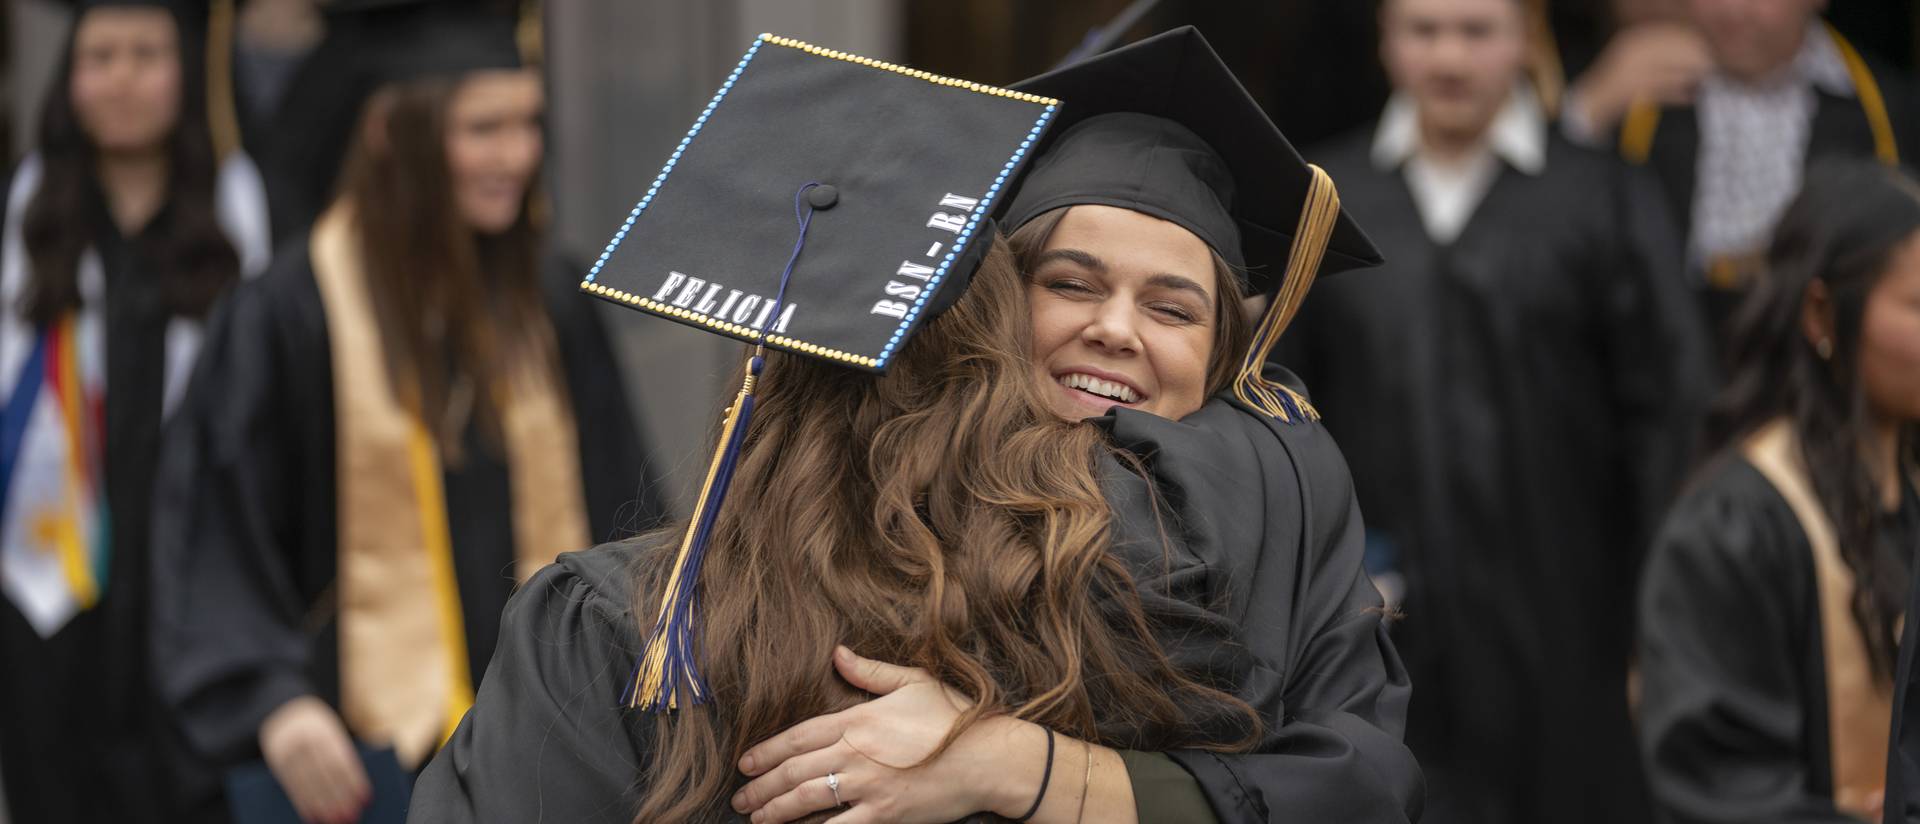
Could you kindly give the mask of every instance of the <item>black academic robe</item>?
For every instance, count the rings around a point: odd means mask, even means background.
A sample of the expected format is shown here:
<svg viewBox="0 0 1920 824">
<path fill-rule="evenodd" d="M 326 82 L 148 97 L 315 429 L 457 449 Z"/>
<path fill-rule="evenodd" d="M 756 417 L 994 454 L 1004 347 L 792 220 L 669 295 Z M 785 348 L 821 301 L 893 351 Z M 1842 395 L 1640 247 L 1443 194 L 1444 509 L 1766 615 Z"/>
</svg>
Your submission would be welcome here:
<svg viewBox="0 0 1920 824">
<path fill-rule="evenodd" d="M 325 310 L 302 237 L 259 281 L 243 286 L 215 316 L 196 375 L 165 442 L 156 499 L 153 634 L 158 687 L 198 754 L 222 766 L 258 757 L 256 734 L 262 719 L 286 701 L 308 693 L 338 705 L 338 647 L 332 590 L 337 568 L 336 470 L 334 385 Z M 611 539 L 653 526 L 665 513 L 594 304 L 576 294 L 577 275 L 555 263 L 541 283 L 581 443 L 579 449 L 589 527 L 598 538 Z M 477 683 L 495 646 L 499 614 L 514 586 L 510 485 L 504 458 L 469 431 L 465 461 L 446 467 L 444 483 L 456 574 L 473 677 Z M 217 787 L 203 791 L 217 805 Z"/>
<path fill-rule="evenodd" d="M 1421 772 L 1399 739 L 1410 688 L 1383 625 L 1378 597 L 1360 567 L 1361 527 L 1343 462 L 1323 428 L 1261 420 L 1224 399 L 1177 423 L 1127 410 L 1101 421 L 1116 443 L 1147 461 L 1151 482 L 1107 458 L 1103 484 L 1116 512 L 1114 549 L 1131 568 L 1160 642 L 1183 672 L 1235 690 L 1268 719 L 1266 734 L 1252 754 L 1175 750 L 1166 754 L 1193 776 L 1218 821 L 1412 822 L 1420 816 Z M 620 708 L 619 697 L 641 642 L 634 614 L 633 563 L 669 563 L 673 546 L 625 544 L 567 556 L 532 581 L 507 607 L 500 643 L 474 709 L 423 774 L 415 790 L 411 821 L 552 820 L 627 823 L 636 807 L 635 780 L 651 756 L 653 725 L 645 715 Z M 1100 736 L 1119 747 L 1137 742 L 1139 733 L 1117 719 L 1105 719 Z M 1171 546 L 1162 543 L 1151 510 L 1155 497 L 1173 507 Z M 1245 730 L 1220 729 L 1221 739 L 1239 738 Z"/>
<path fill-rule="evenodd" d="M 1556 138 L 1549 141 L 1545 171 L 1536 177 L 1505 166 L 1457 240 L 1442 246 L 1430 240 L 1402 174 L 1373 166 L 1370 130 L 1312 155 L 1339 184 L 1343 208 L 1365 226 L 1388 263 L 1318 282 L 1277 353 L 1312 389 L 1312 401 L 1350 460 L 1373 551 L 1406 576 L 1405 617 L 1394 632 L 1417 689 L 1407 738 L 1429 776 L 1428 822 L 1639 821 L 1646 813 L 1625 704 L 1633 590 L 1640 547 L 1678 474 L 1703 349 L 1676 272 L 1658 266 L 1677 246 L 1622 164 Z"/>
<path fill-rule="evenodd" d="M 1913 617 L 1920 614 L 1920 586 L 1910 585 L 1909 597 L 1895 676 L 1885 803 L 1885 824 L 1920 824 L 1920 682 L 1915 681 L 1914 662 L 1920 655 L 1920 624 Z M 1920 555 L 1920 495 L 1911 490 L 1897 523 L 1894 546 L 1906 548 L 1910 556 Z"/>
<path fill-rule="evenodd" d="M 9 813 L 16 822 L 131 822 L 168 820 L 167 763 L 173 743 L 148 684 L 148 658 L 144 631 L 147 602 L 149 507 L 162 424 L 167 324 L 173 319 L 160 284 L 141 263 L 143 251 L 170 222 L 164 209 L 135 237 L 122 236 L 97 197 L 89 224 L 105 277 L 106 368 L 104 477 L 111 529 L 107 582 L 97 607 L 81 612 L 49 638 L 41 639 L 10 600 L 0 596 L 0 769 Z"/>
<path fill-rule="evenodd" d="M 1825 660 L 1816 576 L 1810 543 L 1791 506 L 1760 471 L 1742 457 L 1730 456 L 1712 462 L 1669 514 L 1651 550 L 1638 600 L 1641 685 L 1638 722 L 1650 789 L 1662 820 L 1674 824 L 1753 824 L 1857 821 L 1833 809 Z M 1911 563 L 1910 550 L 1920 539 L 1920 506 L 1909 495 L 1902 514 L 1883 525 L 1884 547 L 1907 546 L 1900 560 Z"/>
<path fill-rule="evenodd" d="M 1654 174 L 1679 237 L 1690 238 L 1697 184 L 1701 135 L 1697 109 L 1692 106 L 1663 107 L 1644 165 Z M 1809 135 L 1805 161 L 1808 166 L 1825 157 L 1874 158 L 1875 144 L 1869 121 L 1859 98 L 1838 96 L 1816 89 L 1817 104 Z M 1869 59 L 1869 68 L 1881 89 L 1903 168 L 1920 168 L 1920 99 L 1905 74 Z M 1695 295 L 1697 314 L 1717 348 L 1724 345 L 1728 324 L 1745 291 L 1711 287 L 1698 263 L 1686 275 Z"/>
</svg>

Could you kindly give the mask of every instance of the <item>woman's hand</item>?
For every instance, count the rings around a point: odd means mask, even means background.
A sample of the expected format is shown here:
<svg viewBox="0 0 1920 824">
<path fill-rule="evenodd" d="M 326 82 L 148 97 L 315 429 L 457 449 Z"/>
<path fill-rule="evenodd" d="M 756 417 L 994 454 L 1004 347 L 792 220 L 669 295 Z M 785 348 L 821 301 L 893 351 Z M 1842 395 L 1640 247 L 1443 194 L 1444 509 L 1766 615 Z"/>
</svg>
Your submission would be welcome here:
<svg viewBox="0 0 1920 824">
<path fill-rule="evenodd" d="M 924 671 L 865 659 L 840 646 L 833 655 L 836 669 L 851 685 L 880 697 L 850 709 L 807 720 L 756 746 L 741 759 L 740 770 L 755 779 L 732 799 L 733 808 L 758 824 L 778 824 L 844 804 L 852 809 L 831 820 L 836 824 L 875 822 L 947 822 L 985 811 L 1017 816 L 1030 804 L 1045 766 L 1046 732 L 1035 725 L 1005 717 L 987 718 L 969 728 L 940 757 L 925 763 L 970 703 Z M 826 779 L 831 772 L 838 780 L 838 800 Z"/>
<path fill-rule="evenodd" d="M 338 715 L 326 703 L 310 695 L 286 702 L 271 713 L 261 725 L 258 741 L 269 769 L 288 796 L 302 819 L 311 824 L 347 824 L 357 820 L 370 799 L 370 782 L 351 739 Z"/>
</svg>

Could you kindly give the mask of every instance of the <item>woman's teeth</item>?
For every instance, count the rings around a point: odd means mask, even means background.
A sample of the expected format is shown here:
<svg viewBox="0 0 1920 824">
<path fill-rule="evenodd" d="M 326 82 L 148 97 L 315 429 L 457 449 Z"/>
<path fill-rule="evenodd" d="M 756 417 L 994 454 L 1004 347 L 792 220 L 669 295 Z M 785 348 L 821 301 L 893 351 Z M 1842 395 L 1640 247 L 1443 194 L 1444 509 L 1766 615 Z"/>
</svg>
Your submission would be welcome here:
<svg viewBox="0 0 1920 824">
<path fill-rule="evenodd" d="M 1133 403 L 1139 401 L 1139 394 L 1129 387 L 1123 384 L 1107 381 L 1078 373 L 1069 373 L 1058 378 L 1059 383 L 1069 388 L 1080 390 L 1124 403 Z"/>
</svg>

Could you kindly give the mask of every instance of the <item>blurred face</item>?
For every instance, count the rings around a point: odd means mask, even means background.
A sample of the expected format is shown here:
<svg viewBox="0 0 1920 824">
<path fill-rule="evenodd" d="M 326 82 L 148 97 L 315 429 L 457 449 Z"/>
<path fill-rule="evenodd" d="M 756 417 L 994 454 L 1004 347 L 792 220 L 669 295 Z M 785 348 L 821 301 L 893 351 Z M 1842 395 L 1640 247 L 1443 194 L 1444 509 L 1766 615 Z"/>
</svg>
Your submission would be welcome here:
<svg viewBox="0 0 1920 824">
<path fill-rule="evenodd" d="M 1506 103 L 1525 65 L 1527 44 L 1524 15 L 1519 0 L 1389 0 L 1382 9 L 1382 58 L 1395 88 L 1413 97 L 1425 128 L 1448 134 L 1479 136 Z"/>
<path fill-rule="evenodd" d="M 87 12 L 76 24 L 69 92 L 79 124 L 100 151 L 108 153 L 146 152 L 161 148 L 178 120 L 181 107 L 181 74 L 177 26 L 170 12 L 155 8 L 105 7 Z"/>
<path fill-rule="evenodd" d="M 1741 78 L 1758 79 L 1780 70 L 1792 61 L 1814 16 L 1826 7 L 1826 0 L 1686 0 L 1689 15 L 1706 40 L 1717 64 L 1728 73 Z"/>
<path fill-rule="evenodd" d="M 525 196 L 542 160 L 544 98 L 538 75 L 529 70 L 476 72 L 461 84 L 448 108 L 447 154 L 456 204 L 466 222 L 478 232 L 491 234 L 506 231 L 519 219 Z"/>
<path fill-rule="evenodd" d="M 1869 403 L 1884 420 L 1902 423 L 1920 421 L 1920 232 L 1910 237 L 1892 258 L 1889 269 L 1869 293 L 1864 310 L 1858 366 L 1860 378 Z"/>
<path fill-rule="evenodd" d="M 1208 365 L 1214 343 L 1217 284 L 1213 253 L 1198 237 L 1176 224 L 1130 210 L 1100 205 L 1072 206 L 1057 225 L 1032 272 L 1028 272 L 1036 375 L 1053 411 L 1065 421 L 1104 415 L 1113 406 L 1123 406 L 1178 420 L 1204 404 Z"/>
</svg>

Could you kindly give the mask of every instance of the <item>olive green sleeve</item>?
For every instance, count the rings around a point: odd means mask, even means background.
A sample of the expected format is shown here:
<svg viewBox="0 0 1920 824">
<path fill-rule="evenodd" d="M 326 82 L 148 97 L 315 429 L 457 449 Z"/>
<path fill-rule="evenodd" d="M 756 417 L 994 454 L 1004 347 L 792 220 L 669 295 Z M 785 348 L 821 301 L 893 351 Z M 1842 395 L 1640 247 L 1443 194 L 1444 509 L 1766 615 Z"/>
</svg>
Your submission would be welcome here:
<svg viewBox="0 0 1920 824">
<path fill-rule="evenodd" d="M 1120 750 L 1119 754 L 1126 768 L 1133 791 L 1137 817 L 1140 824 L 1217 824 L 1217 818 L 1193 775 L 1163 753 Z"/>
</svg>

